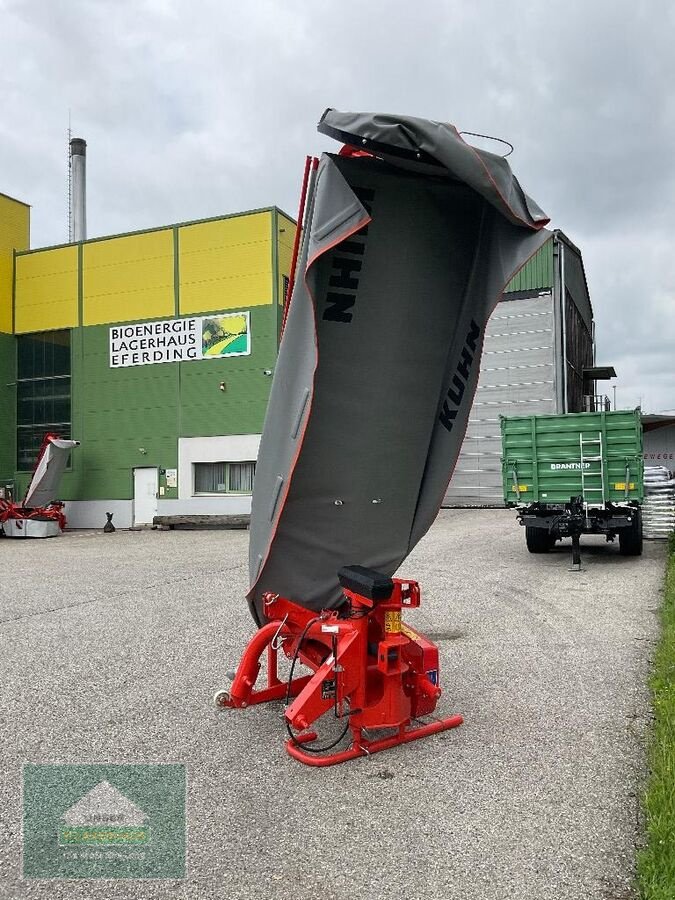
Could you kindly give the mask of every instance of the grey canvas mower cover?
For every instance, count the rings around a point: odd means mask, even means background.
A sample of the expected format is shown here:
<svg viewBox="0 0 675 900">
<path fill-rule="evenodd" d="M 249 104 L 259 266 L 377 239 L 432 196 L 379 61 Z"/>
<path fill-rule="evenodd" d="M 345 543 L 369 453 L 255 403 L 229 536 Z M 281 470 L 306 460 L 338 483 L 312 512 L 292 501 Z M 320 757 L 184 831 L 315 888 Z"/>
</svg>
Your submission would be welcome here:
<svg viewBox="0 0 675 900">
<path fill-rule="evenodd" d="M 359 564 L 391 576 L 435 520 L 460 450 L 477 382 L 485 325 L 507 283 L 548 238 L 547 217 L 521 188 L 505 159 L 467 144 L 452 124 L 381 114 L 344 113 L 328 109 L 317 129 L 347 145 L 340 155 L 324 154 L 320 160 L 275 373 L 257 464 L 250 532 L 250 607 L 257 624 L 265 622 L 262 593 L 272 591 L 313 611 L 333 607 L 343 596 L 336 574 L 342 566 Z"/>
</svg>

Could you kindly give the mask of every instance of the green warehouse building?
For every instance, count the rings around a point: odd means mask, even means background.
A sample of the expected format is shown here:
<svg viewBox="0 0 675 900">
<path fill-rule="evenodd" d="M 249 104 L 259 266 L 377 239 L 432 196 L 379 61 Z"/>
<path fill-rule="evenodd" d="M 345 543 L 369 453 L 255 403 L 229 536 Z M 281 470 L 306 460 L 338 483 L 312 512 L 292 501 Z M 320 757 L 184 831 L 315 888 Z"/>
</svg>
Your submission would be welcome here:
<svg viewBox="0 0 675 900">
<path fill-rule="evenodd" d="M 256 457 L 277 353 L 283 302 L 295 233 L 295 222 L 276 207 L 40 249 L 29 250 L 29 206 L 0 194 L 0 490 L 23 497 L 44 433 L 53 432 L 82 442 L 72 454 L 60 490 L 71 528 L 101 527 L 110 511 L 119 527 L 150 524 L 156 515 L 235 515 L 249 512 Z"/>
</svg>

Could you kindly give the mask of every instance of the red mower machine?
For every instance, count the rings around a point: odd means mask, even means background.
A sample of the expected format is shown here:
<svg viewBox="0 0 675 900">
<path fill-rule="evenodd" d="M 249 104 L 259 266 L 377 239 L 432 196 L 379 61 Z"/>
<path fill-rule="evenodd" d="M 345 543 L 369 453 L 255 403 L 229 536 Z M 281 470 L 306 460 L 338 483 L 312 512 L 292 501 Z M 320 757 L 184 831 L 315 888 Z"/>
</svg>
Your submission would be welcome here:
<svg viewBox="0 0 675 900">
<path fill-rule="evenodd" d="M 44 437 L 39 451 L 33 474 L 22 501 L 18 503 L 0 497 L 0 533 L 8 537 L 31 538 L 44 538 L 60 535 L 66 528 L 66 517 L 64 513 L 64 503 L 55 499 L 60 480 L 72 450 L 79 446 L 79 441 L 61 438 L 58 434 L 47 433 Z"/>
<path fill-rule="evenodd" d="M 255 472 L 249 543 L 249 609 L 259 629 L 249 642 L 229 690 L 215 694 L 218 708 L 241 708 L 268 701 L 285 700 L 286 748 L 292 757 L 311 766 L 329 766 L 460 726 L 462 717 L 432 718 L 440 693 L 438 647 L 402 622 L 402 611 L 420 606 L 419 584 L 392 577 L 435 520 L 460 451 L 477 382 L 485 326 L 507 283 L 545 243 L 547 217 L 521 189 L 505 159 L 469 145 L 451 124 L 379 114 L 345 113 L 328 109 L 317 130 L 343 144 L 340 152 L 307 159 L 279 349 Z M 341 734 L 318 747 L 314 723 L 331 718 Z M 280 649 L 291 662 L 288 681 L 280 679 L 277 664 Z M 267 652 L 267 685 L 256 689 L 263 652 Z M 299 662 L 311 674 L 295 674 Z"/>
<path fill-rule="evenodd" d="M 458 726 L 464 721 L 460 715 L 416 725 L 418 719 L 432 714 L 440 697 L 438 647 L 402 622 L 402 611 L 420 606 L 420 592 L 418 582 L 389 578 L 359 565 L 341 568 L 337 578 L 344 591 L 344 601 L 339 607 L 316 614 L 276 594 L 266 594 L 264 599 L 267 622 L 250 640 L 229 691 L 216 693 L 215 704 L 223 708 L 242 708 L 267 701 L 286 699 L 284 716 L 289 735 L 285 748 L 292 757 L 311 766 L 327 766 L 368 755 Z M 311 746 L 318 736 L 311 728 L 320 717 L 331 714 L 346 723 L 338 739 L 322 747 Z M 280 648 L 291 661 L 289 680 L 286 684 L 278 678 L 277 657 Z M 256 691 L 261 655 L 267 649 L 267 686 Z M 312 670 L 314 674 L 293 678 L 298 661 Z M 351 744 L 348 749 L 331 752 L 346 736 L 351 730 Z M 384 737 L 372 738 L 371 732 L 389 728 L 394 732 Z"/>
</svg>

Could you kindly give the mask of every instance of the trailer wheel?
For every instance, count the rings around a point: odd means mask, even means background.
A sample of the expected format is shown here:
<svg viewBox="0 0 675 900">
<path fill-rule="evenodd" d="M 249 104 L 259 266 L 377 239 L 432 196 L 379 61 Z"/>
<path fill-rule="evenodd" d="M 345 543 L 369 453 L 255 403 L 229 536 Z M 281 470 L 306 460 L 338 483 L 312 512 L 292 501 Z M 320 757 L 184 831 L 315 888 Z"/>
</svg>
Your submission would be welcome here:
<svg viewBox="0 0 675 900">
<path fill-rule="evenodd" d="M 630 528 L 624 528 L 619 531 L 619 550 L 621 555 L 628 556 L 638 556 L 642 555 L 643 549 L 643 532 L 641 510 L 637 509 Z"/>
<path fill-rule="evenodd" d="M 526 526 L 525 530 L 526 534 L 526 542 L 527 548 L 530 553 L 547 553 L 555 544 L 555 537 L 542 528 Z"/>
</svg>

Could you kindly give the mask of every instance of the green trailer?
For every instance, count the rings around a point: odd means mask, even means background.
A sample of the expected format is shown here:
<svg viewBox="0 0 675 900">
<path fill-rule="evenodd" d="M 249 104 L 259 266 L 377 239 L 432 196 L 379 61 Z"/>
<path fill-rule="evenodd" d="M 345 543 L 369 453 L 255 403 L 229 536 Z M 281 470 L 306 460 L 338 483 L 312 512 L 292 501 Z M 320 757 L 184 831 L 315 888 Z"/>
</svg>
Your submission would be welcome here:
<svg viewBox="0 0 675 900">
<path fill-rule="evenodd" d="M 586 533 L 605 534 L 608 542 L 618 537 L 622 555 L 641 555 L 642 549 L 643 451 L 640 409 L 631 410 L 553 415 L 501 417 L 503 493 L 506 505 L 518 508 L 518 518 L 525 529 L 528 551 L 535 553 L 547 552 L 563 537 L 572 537 L 575 563 L 579 562 L 579 535 Z"/>
</svg>

